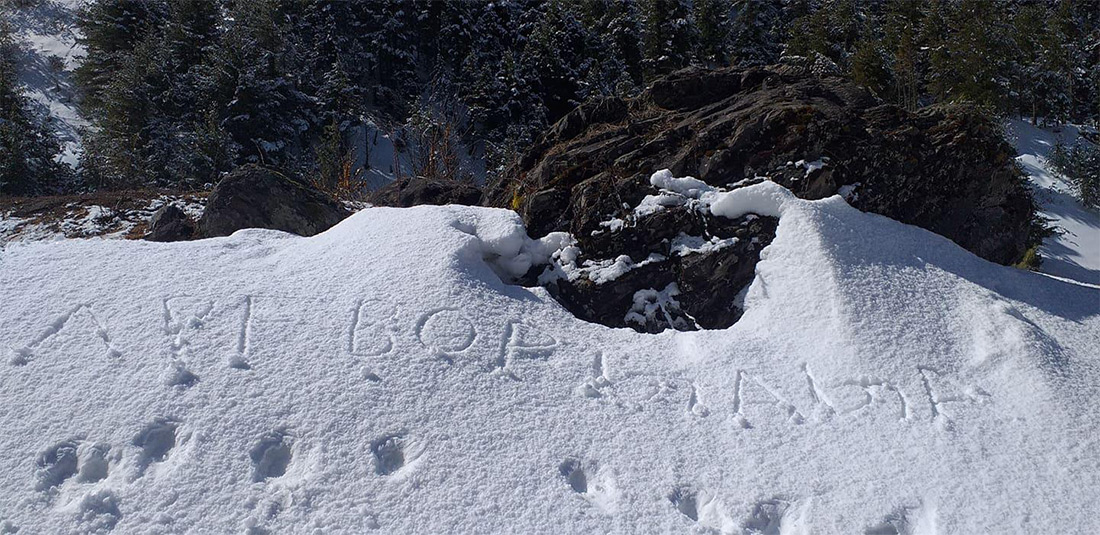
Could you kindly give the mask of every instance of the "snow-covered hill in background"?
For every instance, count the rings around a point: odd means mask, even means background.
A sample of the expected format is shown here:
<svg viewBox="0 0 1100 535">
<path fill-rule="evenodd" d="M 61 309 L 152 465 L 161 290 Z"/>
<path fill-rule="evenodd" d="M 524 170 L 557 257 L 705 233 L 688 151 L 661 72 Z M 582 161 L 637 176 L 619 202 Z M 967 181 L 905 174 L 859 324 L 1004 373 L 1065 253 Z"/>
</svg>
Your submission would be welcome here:
<svg viewBox="0 0 1100 535">
<path fill-rule="evenodd" d="M 72 80 L 72 72 L 78 65 L 84 49 L 77 42 L 77 31 L 75 27 L 75 12 L 87 0 L 36 0 L 27 2 L 13 2 L 9 7 L 0 7 L 0 14 L 10 21 L 19 50 L 16 62 L 19 66 L 19 80 L 26 87 L 28 96 L 40 107 L 41 113 L 51 116 L 53 127 L 64 144 L 63 161 L 75 166 L 81 150 L 79 129 L 88 125 L 87 121 L 78 114 L 76 106 L 76 89 Z"/>
<path fill-rule="evenodd" d="M 1049 219 L 1055 231 L 1054 235 L 1045 240 L 1040 250 L 1043 260 L 1040 271 L 1100 286 L 1100 212 L 1087 208 L 1074 197 L 1071 187 L 1062 176 L 1050 169 L 1047 158 L 1059 139 L 1065 144 L 1071 146 L 1078 137 L 1078 128 L 1069 124 L 1056 130 L 1038 128 L 1021 119 L 1006 122 L 1006 134 L 1019 153 L 1017 160 L 1030 177 L 1042 216 Z"/>
<path fill-rule="evenodd" d="M 531 242 L 514 212 L 473 207 L 368 208 L 315 238 L 252 229 L 224 238 L 174 244 L 97 240 L 8 244 L 0 253 L 0 349 L 0 530 L 24 533 L 64 532 L 437 533 L 1100 533 L 1100 455 L 1100 290 L 985 262 L 935 234 L 852 209 L 838 196 L 810 203 L 766 182 L 726 194 L 711 206 L 728 217 L 747 211 L 781 216 L 776 239 L 764 252 L 740 322 L 728 330 L 649 335 L 579 322 L 542 292 L 505 284 L 497 274 L 514 273 L 549 253 L 549 242 Z"/>
</svg>

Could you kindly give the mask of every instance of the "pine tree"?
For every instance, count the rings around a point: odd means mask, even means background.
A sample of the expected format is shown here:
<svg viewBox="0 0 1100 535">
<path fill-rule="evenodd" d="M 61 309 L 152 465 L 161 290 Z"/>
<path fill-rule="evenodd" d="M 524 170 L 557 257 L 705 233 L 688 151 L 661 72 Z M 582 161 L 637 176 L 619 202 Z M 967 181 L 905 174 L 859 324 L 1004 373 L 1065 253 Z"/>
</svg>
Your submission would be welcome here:
<svg viewBox="0 0 1100 535">
<path fill-rule="evenodd" d="M 594 59 L 586 56 L 587 52 L 596 41 L 562 0 L 553 0 L 547 4 L 527 41 L 522 54 L 523 70 L 527 73 L 546 110 L 548 122 L 553 122 L 573 109 L 587 94 L 600 94 L 599 90 L 593 90 L 585 85 L 589 72 L 594 70 Z"/>
<path fill-rule="evenodd" d="M 101 108 L 100 95 L 148 31 L 157 26 L 164 13 L 166 6 L 162 0 L 95 0 L 78 11 L 77 25 L 82 35 L 81 42 L 86 49 L 85 58 L 74 74 L 75 79 L 82 89 L 84 112 L 91 117 L 96 117 L 97 111 Z"/>
<path fill-rule="evenodd" d="M 922 16 L 919 4 L 905 0 L 893 0 L 887 5 L 884 26 L 885 44 L 891 55 L 890 67 L 893 81 L 893 100 L 899 106 L 910 111 L 916 111 L 921 97 L 920 45 L 918 39 Z"/>
<path fill-rule="evenodd" d="M 0 19 L 0 195 L 28 195 L 56 191 L 65 185 L 67 167 L 57 161 L 61 146 L 46 122 L 31 110 L 29 100 L 18 83 L 14 61 L 15 53 L 10 31 L 5 22 Z"/>
<path fill-rule="evenodd" d="M 277 0 L 257 0 L 235 4 L 225 35 L 211 55 L 211 94 L 225 130 L 232 142 L 232 149 L 242 161 L 263 163 L 293 168 L 305 165 L 310 134 L 319 122 L 315 113 L 312 100 L 299 89 L 297 77 L 307 71 L 298 46 L 284 26 L 295 21 L 295 16 L 284 9 L 294 4 L 284 4 Z"/>
<path fill-rule="evenodd" d="M 693 19 L 697 27 L 698 36 L 696 58 L 707 66 L 722 66 L 728 64 L 728 53 L 730 34 L 730 22 L 729 18 L 732 8 L 731 0 L 694 0 L 693 7 Z"/>
<path fill-rule="evenodd" d="M 782 14 L 776 3 L 753 0 L 736 0 L 733 7 L 734 15 L 731 23 L 730 42 L 731 63 L 744 67 L 776 63 L 782 50 L 782 43 L 780 39 Z"/>
<path fill-rule="evenodd" d="M 693 55 L 698 37 L 689 5 L 684 0 L 645 0 L 642 4 L 644 66 L 647 80 L 669 73 L 692 63 L 694 59 Z"/>
<path fill-rule="evenodd" d="M 592 94 L 627 96 L 633 94 L 643 84 L 642 75 L 641 29 L 636 3 L 618 0 L 595 0 L 587 2 L 579 2 L 580 16 L 592 41 L 588 54 L 596 63 L 590 71 L 588 85 Z"/>
</svg>

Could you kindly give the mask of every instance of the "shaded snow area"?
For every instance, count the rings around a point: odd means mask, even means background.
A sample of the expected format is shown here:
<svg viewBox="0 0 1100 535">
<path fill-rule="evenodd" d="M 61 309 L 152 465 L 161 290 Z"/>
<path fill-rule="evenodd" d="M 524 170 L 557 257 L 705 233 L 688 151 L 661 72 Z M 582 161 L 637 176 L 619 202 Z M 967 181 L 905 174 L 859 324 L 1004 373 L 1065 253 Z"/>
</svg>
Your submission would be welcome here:
<svg viewBox="0 0 1100 535">
<path fill-rule="evenodd" d="M 415 176 L 418 168 L 416 154 L 421 150 L 417 146 L 410 131 L 402 127 L 384 128 L 369 120 L 364 124 L 355 128 L 350 137 L 350 146 L 353 151 L 352 169 L 356 169 L 368 190 L 377 190 L 400 178 Z M 458 178 L 481 185 L 486 182 L 487 172 L 483 146 L 468 147 L 461 143 L 455 149 L 456 162 Z"/>
<path fill-rule="evenodd" d="M 1015 146 L 1019 155 L 1017 160 L 1024 170 L 1029 175 L 1042 216 L 1049 220 L 1055 231 L 1054 235 L 1045 240 L 1040 250 L 1043 261 L 1039 271 L 1053 275 L 1072 279 L 1100 286 L 1100 212 L 1086 207 L 1074 196 L 1072 187 L 1065 178 L 1050 168 L 1047 159 L 1050 152 L 1059 140 L 1069 147 L 1078 139 L 1078 129 L 1071 125 L 1062 126 L 1058 132 L 1037 128 L 1022 120 L 1013 120 L 1006 123 L 1006 133 Z"/>
<path fill-rule="evenodd" d="M 76 13 L 89 0 L 26 0 L 12 2 L 6 6 L 0 6 L 0 16 L 7 17 L 13 30 L 18 52 L 16 63 L 19 68 L 19 80 L 42 115 L 51 117 L 51 125 L 64 145 L 61 159 L 68 164 L 76 166 L 80 153 L 80 128 L 88 126 L 88 122 L 78 114 L 76 99 L 77 91 L 71 73 L 77 67 L 84 52 L 83 47 L 77 42 Z"/>
<path fill-rule="evenodd" d="M 548 243 L 528 240 L 515 213 L 471 207 L 368 208 L 312 239 L 256 229 L 202 241 L 167 244 L 116 240 L 14 243 L 0 251 L 0 408 L 0 530 L 28 533 L 80 532 L 151 533 L 363 533 L 908 533 L 1100 533 L 1100 518 L 1092 513 L 1100 497 L 1100 290 L 985 262 L 937 235 L 848 207 L 840 197 L 800 201 L 775 184 L 767 183 L 710 195 L 715 214 L 779 214 L 779 227 L 745 296 L 746 315 L 730 329 L 648 335 L 581 322 L 542 291 L 504 284 L 498 274 L 514 273 L 547 255 Z M 670 189 L 699 190 L 696 183 L 669 180 Z"/>
</svg>

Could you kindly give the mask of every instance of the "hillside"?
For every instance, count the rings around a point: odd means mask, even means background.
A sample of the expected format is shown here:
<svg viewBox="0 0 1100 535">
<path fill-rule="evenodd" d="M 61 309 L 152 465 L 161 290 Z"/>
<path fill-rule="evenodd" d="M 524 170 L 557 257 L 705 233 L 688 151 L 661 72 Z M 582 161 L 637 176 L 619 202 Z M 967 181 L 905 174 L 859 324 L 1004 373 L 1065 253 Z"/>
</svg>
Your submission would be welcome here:
<svg viewBox="0 0 1100 535">
<path fill-rule="evenodd" d="M 710 209 L 721 218 L 753 213 L 780 217 L 775 239 L 763 252 L 739 322 L 729 329 L 651 335 L 579 322 L 540 290 L 507 285 L 501 279 L 551 255 L 554 239 L 528 240 L 516 215 L 504 210 L 462 207 L 368 208 L 312 239 L 259 230 L 181 244 L 92 240 L 8 244 L 0 253 L 0 344 L 7 352 L 0 375 L 0 526 L 8 532 L 191 532 L 574 533 L 1086 533 L 1100 530 L 1091 506 L 1099 499 L 1100 375 L 1100 290 L 983 261 L 940 236 L 851 208 L 838 196 L 805 202 L 771 182 L 716 195 Z"/>
</svg>

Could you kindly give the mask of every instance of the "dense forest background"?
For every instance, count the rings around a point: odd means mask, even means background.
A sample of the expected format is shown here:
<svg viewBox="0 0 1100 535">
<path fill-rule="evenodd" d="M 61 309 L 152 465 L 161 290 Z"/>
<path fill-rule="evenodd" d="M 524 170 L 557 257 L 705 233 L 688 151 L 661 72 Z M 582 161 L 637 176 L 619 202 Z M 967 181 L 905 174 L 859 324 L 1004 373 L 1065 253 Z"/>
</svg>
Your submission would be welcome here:
<svg viewBox="0 0 1100 535">
<path fill-rule="evenodd" d="M 505 165 L 542 130 L 586 99 L 606 95 L 633 96 L 653 79 L 685 66 L 755 66 L 803 57 L 817 72 L 847 75 L 885 101 L 911 110 L 945 101 L 970 101 L 999 116 L 1022 116 L 1036 121 L 1094 123 L 1100 115 L 1100 9 L 1094 1 L 902 0 L 637 0 L 450 2 L 424 0 L 93 0 L 82 9 L 77 20 L 87 54 L 74 74 L 81 91 L 80 109 L 91 125 L 83 135 L 83 153 L 77 169 L 56 162 L 59 144 L 22 94 L 12 65 L 11 28 L 0 24 L 0 194 L 35 194 L 71 190 L 140 187 L 201 188 L 237 165 L 257 161 L 290 169 L 331 190 L 356 188 L 355 139 L 370 131 L 402 132 L 393 139 L 396 150 L 420 151 L 409 174 L 442 174 L 455 179 L 468 179 L 453 162 L 473 157 L 484 161 L 490 175 Z"/>
</svg>

